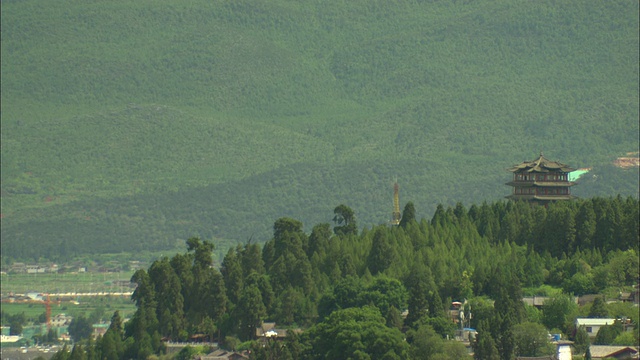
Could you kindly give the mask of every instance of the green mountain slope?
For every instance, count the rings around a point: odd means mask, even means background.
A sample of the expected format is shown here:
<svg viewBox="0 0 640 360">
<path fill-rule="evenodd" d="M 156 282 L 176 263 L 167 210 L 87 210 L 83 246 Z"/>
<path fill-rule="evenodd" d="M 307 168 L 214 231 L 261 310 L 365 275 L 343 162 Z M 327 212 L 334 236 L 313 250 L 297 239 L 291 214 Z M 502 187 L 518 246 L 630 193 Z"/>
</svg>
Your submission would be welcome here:
<svg viewBox="0 0 640 360">
<path fill-rule="evenodd" d="M 361 226 L 388 221 L 391 210 L 391 183 L 396 176 L 401 184 L 401 201 L 414 201 L 423 216 L 430 216 L 437 203 L 492 201 L 508 194 L 506 166 L 534 158 L 541 149 L 551 159 L 594 169 L 574 192 L 580 196 L 638 195 L 638 171 L 610 167 L 614 159 L 638 148 L 638 3 L 626 2 L 543 1 L 522 3 L 508 1 L 450 2 L 320 1 L 255 3 L 248 1 L 181 1 L 93 2 L 28 0 L 2 3 L 2 256 L 17 257 L 169 247 L 194 233 L 228 244 L 254 237 L 260 241 L 268 238 L 273 220 L 283 215 L 299 218 L 309 226 L 332 218 L 332 208 L 343 202 L 355 209 Z"/>
</svg>

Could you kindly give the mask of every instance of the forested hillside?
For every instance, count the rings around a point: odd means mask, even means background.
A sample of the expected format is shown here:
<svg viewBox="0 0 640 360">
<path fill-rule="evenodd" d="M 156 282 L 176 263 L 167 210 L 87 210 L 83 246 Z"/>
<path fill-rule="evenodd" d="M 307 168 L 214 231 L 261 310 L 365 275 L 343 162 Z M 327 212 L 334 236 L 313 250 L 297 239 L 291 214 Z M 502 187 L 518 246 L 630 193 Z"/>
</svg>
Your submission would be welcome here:
<svg viewBox="0 0 640 360">
<path fill-rule="evenodd" d="M 388 221 L 392 210 L 392 182 L 397 176 L 403 201 L 414 201 L 419 217 L 432 216 L 438 204 L 493 202 L 508 194 L 509 166 L 536 157 L 539 152 L 571 166 L 593 168 L 573 193 L 579 196 L 638 196 L 638 169 L 622 170 L 611 165 L 616 158 L 638 150 L 638 2 L 535 1 L 515 3 L 511 1 L 302 1 L 126 1 L 94 2 L 28 0 L 2 2 L 1 66 L 1 177 L 2 257 L 7 258 L 62 258 L 82 253 L 171 248 L 194 235 L 220 243 L 219 250 L 246 240 L 265 241 L 270 238 L 270 219 L 291 215 L 308 224 L 330 221 L 335 204 L 345 203 L 358 211 L 358 224 L 369 227 Z"/>
</svg>

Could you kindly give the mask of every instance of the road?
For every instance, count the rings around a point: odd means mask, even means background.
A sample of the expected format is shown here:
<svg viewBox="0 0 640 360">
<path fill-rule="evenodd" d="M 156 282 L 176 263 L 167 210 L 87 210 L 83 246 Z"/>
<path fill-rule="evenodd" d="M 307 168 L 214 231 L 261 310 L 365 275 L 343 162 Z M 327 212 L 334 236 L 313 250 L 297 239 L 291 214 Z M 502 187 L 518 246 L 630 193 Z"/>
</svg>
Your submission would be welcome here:
<svg viewBox="0 0 640 360">
<path fill-rule="evenodd" d="M 83 293 L 70 292 L 66 293 L 49 293 L 50 298 L 53 297 L 69 297 L 90 296 L 131 296 L 134 292 L 91 292 Z M 28 294 L 13 294 L 13 297 L 26 297 Z"/>
<path fill-rule="evenodd" d="M 55 353 L 60 348 L 57 348 L 48 352 L 41 351 L 41 350 L 34 347 L 27 348 L 27 353 L 22 353 L 23 349 L 19 348 L 8 347 L 4 347 L 0 349 L 0 359 L 5 360 L 30 360 L 40 356 L 46 359 L 50 359 Z"/>
</svg>

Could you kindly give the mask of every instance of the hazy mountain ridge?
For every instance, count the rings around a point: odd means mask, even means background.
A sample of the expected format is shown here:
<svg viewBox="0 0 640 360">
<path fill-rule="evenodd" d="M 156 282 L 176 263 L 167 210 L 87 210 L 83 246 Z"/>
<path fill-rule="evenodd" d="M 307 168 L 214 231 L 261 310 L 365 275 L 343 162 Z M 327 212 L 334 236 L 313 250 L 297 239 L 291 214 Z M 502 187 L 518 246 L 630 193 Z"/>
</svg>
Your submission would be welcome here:
<svg viewBox="0 0 640 360">
<path fill-rule="evenodd" d="M 638 170 L 623 171 L 607 166 L 617 157 L 638 148 L 638 3 L 539 2 L 522 4 L 500 2 L 319 2 L 292 3 L 284 1 L 254 4 L 249 1 L 97 3 L 23 1 L 2 3 L 2 245 L 16 241 L 49 238 L 53 247 L 63 240 L 90 245 L 99 238 L 104 249 L 147 236 L 141 247 L 165 246 L 194 233 L 229 241 L 268 237 L 273 220 L 281 216 L 301 217 L 307 227 L 330 218 L 332 208 L 343 202 L 354 208 L 362 226 L 388 221 L 391 204 L 391 181 L 397 176 L 401 185 L 401 202 L 414 201 L 422 216 L 429 216 L 437 203 L 492 201 L 508 193 L 506 166 L 533 158 L 542 149 L 548 157 L 576 166 L 593 166 L 600 182 L 583 182 L 575 191 L 581 196 L 637 195 Z"/>
</svg>

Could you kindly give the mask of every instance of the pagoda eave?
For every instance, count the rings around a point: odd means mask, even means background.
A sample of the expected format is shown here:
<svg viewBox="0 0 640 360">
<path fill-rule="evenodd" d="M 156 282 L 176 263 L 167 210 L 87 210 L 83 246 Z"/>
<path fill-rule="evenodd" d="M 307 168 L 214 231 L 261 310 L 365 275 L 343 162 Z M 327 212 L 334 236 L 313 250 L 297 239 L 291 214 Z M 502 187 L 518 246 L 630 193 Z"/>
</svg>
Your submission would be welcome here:
<svg viewBox="0 0 640 360">
<path fill-rule="evenodd" d="M 575 199 L 578 197 L 571 195 L 534 195 L 536 194 L 528 195 L 522 195 L 512 194 L 504 197 L 511 200 L 525 200 L 529 201 L 533 200 L 542 201 L 569 200 Z"/>
<path fill-rule="evenodd" d="M 536 181 L 530 182 L 532 181 L 512 181 L 504 184 L 506 185 L 516 187 L 568 187 L 572 186 L 577 185 L 577 182 L 556 182 Z"/>
</svg>

